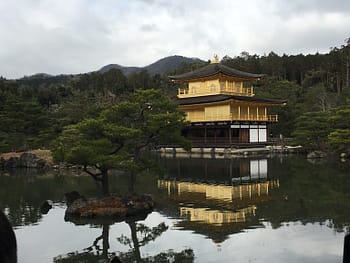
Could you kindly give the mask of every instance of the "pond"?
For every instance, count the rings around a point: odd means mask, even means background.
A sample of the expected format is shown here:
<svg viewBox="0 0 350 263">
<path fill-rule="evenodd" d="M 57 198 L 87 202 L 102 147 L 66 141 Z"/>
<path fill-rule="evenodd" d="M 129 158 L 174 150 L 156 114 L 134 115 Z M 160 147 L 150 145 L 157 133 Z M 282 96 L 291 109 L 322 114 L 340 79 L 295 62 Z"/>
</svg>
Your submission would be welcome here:
<svg viewBox="0 0 350 263">
<path fill-rule="evenodd" d="M 312 163 L 301 156 L 277 157 L 268 158 L 238 159 L 199 159 L 163 158 L 159 160 L 165 167 L 161 177 L 146 173 L 138 177 L 136 189 L 140 192 L 152 194 L 157 204 L 153 212 L 142 218 L 134 218 L 121 222 L 70 222 L 64 220 L 65 210 L 64 193 L 75 190 L 86 196 L 94 196 L 98 191 L 97 186 L 91 178 L 76 171 L 59 172 L 53 171 L 42 173 L 33 170 L 4 172 L 0 175 L 0 206 L 5 208 L 5 212 L 14 226 L 18 244 L 18 252 L 19 262 L 108 262 L 108 258 L 116 255 L 124 262 L 338 262 L 342 261 L 344 234 L 350 230 L 350 166 L 348 162 L 328 162 Z M 118 173 L 110 176 L 111 191 L 121 194 L 126 193 L 128 186 L 128 177 Z M 40 210 L 40 206 L 44 200 L 53 200 L 53 208 L 45 215 Z"/>
</svg>

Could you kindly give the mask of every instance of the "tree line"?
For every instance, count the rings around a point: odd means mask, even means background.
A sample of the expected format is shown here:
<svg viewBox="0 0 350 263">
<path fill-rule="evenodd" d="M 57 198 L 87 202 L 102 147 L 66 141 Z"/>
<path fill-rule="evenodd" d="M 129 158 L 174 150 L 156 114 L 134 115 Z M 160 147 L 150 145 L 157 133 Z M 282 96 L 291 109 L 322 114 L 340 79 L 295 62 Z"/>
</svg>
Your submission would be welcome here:
<svg viewBox="0 0 350 263">
<path fill-rule="evenodd" d="M 171 89 L 172 84 L 168 82 L 165 85 L 166 78 L 159 75 L 150 76 L 145 70 L 126 77 L 119 69 L 113 69 L 105 73 L 96 72 L 87 74 L 64 76 L 47 77 L 37 76 L 15 80 L 8 80 L 0 77 L 0 152 L 24 150 L 38 148 L 49 148 L 53 140 L 62 132 L 64 127 L 68 125 L 75 124 L 86 118 L 97 117 L 102 110 L 127 99 L 131 96 L 136 89 L 143 89 L 145 90 L 153 88 L 160 90 L 167 95 Z"/>
<path fill-rule="evenodd" d="M 271 51 L 268 55 L 258 56 L 260 55 L 251 55 L 247 52 L 243 52 L 238 56 L 232 58 L 228 56 L 223 57 L 222 62 L 227 65 L 244 71 L 255 73 L 261 73 L 278 80 L 284 80 L 293 82 L 301 86 L 307 87 L 312 86 L 318 83 L 322 83 L 327 90 L 340 94 L 345 89 L 349 88 L 350 84 L 350 37 L 340 48 L 336 47 L 331 48 L 329 52 L 325 54 L 318 53 L 305 55 L 301 54 L 297 55 L 288 55 L 284 54 L 281 56 Z"/>
<path fill-rule="evenodd" d="M 319 53 L 306 55 L 279 55 L 273 52 L 263 56 L 251 55 L 247 52 L 243 52 L 238 56 L 232 57 L 224 56 L 221 63 L 246 72 L 266 74 L 264 78 L 254 85 L 256 86 L 255 92 L 257 96 L 287 99 L 287 106 L 272 109 L 273 113 L 280 115 L 278 126 L 273 126 L 270 132 L 272 136 L 282 135 L 293 138 L 295 144 L 302 144 L 307 150 L 320 149 L 334 151 L 349 151 L 350 119 L 350 38 L 340 47 L 334 47 L 326 54 Z"/>
</svg>

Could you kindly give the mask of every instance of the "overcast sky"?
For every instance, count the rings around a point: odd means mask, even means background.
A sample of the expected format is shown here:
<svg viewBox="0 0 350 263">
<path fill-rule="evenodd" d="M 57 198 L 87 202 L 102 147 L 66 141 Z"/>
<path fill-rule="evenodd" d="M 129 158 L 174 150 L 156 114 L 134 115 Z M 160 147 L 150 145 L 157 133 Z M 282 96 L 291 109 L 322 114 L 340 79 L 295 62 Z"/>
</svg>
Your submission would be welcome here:
<svg viewBox="0 0 350 263">
<path fill-rule="evenodd" d="M 320 53 L 328 52 L 331 47 L 340 47 L 350 35 L 350 0 L 190 0 L 37 0 L 0 0 L 0 75 L 10 79 L 41 72 L 52 74 L 81 73 L 96 70 L 105 65 L 114 63 L 126 66 L 144 66 L 166 56 L 179 55 L 207 60 L 212 58 L 215 52 L 220 58 L 226 55 L 233 57 L 239 55 L 242 51 L 262 55 L 273 51 L 279 54 Z"/>
</svg>

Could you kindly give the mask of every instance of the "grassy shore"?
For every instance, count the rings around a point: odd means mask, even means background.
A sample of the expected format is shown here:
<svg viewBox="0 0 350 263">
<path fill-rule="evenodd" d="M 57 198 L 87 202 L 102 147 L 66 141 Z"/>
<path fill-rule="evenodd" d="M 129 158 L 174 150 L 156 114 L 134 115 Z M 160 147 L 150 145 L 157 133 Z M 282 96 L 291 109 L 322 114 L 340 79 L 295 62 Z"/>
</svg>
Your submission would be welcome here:
<svg viewBox="0 0 350 263">
<path fill-rule="evenodd" d="M 51 151 L 49 150 L 36 149 L 36 150 L 27 151 L 19 152 L 14 152 L 0 153 L 0 158 L 2 158 L 5 160 L 7 160 L 11 158 L 12 157 L 18 157 L 18 158 L 25 152 L 30 152 L 36 155 L 38 158 L 43 159 L 50 165 L 54 164 L 53 163 L 53 160 Z"/>
</svg>

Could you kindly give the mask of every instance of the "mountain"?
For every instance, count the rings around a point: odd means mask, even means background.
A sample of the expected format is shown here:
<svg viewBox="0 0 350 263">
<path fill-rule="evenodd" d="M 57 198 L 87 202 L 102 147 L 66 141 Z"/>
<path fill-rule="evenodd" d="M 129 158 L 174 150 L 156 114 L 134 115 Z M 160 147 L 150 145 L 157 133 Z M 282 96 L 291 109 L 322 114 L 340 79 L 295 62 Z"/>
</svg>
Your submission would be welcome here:
<svg viewBox="0 0 350 263">
<path fill-rule="evenodd" d="M 144 67 L 128 67 L 117 64 L 111 64 L 107 65 L 96 71 L 97 72 L 103 73 L 107 72 L 112 69 L 118 69 L 122 71 L 124 75 L 130 75 L 131 73 L 138 72 L 142 70 L 147 70 L 149 74 L 153 75 L 156 74 L 163 74 L 173 72 L 177 69 L 183 64 L 202 63 L 206 62 L 202 60 L 197 58 L 190 58 L 176 55 L 163 58 L 151 64 Z M 59 82 L 63 80 L 67 80 L 75 76 L 78 76 L 85 73 L 70 75 L 63 75 L 65 74 L 57 75 L 51 75 L 44 73 L 38 73 L 33 75 L 24 77 L 17 80 L 23 84 L 32 85 L 37 85 L 47 83 L 55 83 Z"/>
<path fill-rule="evenodd" d="M 171 72 L 177 69 L 180 65 L 184 63 L 188 64 L 193 63 L 204 63 L 204 61 L 197 58 L 191 58 L 175 55 L 173 56 L 169 56 L 161 59 L 151 64 L 144 67 L 126 67 L 116 64 L 110 64 L 103 67 L 99 70 L 99 72 L 104 73 L 114 68 L 119 69 L 126 75 L 143 70 L 147 70 L 149 74 L 153 75 L 156 74 L 162 74 Z"/>
<path fill-rule="evenodd" d="M 174 55 L 176 56 L 171 56 L 163 58 L 143 68 L 145 69 L 151 74 L 162 74 L 166 73 L 171 72 L 177 69 L 181 64 L 186 63 L 186 64 L 202 62 L 204 63 L 205 62 L 197 58 L 191 58 L 180 56 Z"/>
<path fill-rule="evenodd" d="M 52 75 L 44 73 L 38 73 L 30 76 L 26 76 L 17 80 L 17 82 L 24 85 L 35 86 L 39 86 L 43 84 L 53 84 L 62 83 L 66 81 L 69 81 L 75 75 L 66 75 L 62 74 L 58 75 Z"/>
<path fill-rule="evenodd" d="M 36 74 L 28 76 L 24 76 L 22 79 L 26 80 L 35 79 L 43 79 L 52 77 L 52 75 L 45 73 L 36 73 Z"/>
<path fill-rule="evenodd" d="M 140 67 L 128 67 L 122 66 L 118 64 L 110 64 L 108 65 L 107 65 L 98 70 L 98 72 L 103 73 L 105 73 L 112 69 L 118 69 L 122 71 L 124 75 L 128 75 L 134 72 L 138 72 L 142 70 L 142 68 Z"/>
</svg>

